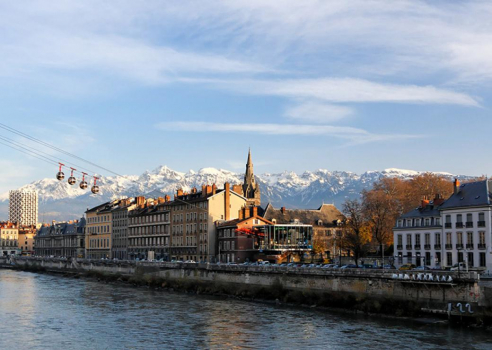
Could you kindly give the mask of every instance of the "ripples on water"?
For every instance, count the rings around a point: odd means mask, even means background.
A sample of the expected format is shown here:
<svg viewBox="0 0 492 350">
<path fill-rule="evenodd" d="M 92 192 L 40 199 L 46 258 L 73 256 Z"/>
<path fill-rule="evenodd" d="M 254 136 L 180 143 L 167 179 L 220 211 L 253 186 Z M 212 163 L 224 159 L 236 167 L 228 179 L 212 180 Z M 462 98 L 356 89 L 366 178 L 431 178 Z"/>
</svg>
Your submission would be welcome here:
<svg viewBox="0 0 492 350">
<path fill-rule="evenodd" d="M 279 307 L 257 303 L 211 297 L 162 292 L 121 285 L 99 283 L 94 281 L 12 271 L 0 270 L 0 349 L 172 349 L 223 348 L 301 349 L 306 348 L 329 349 L 473 349 L 492 349 L 492 336 L 483 330 L 460 329 L 418 324 L 405 320 L 392 320 L 296 308 Z"/>
</svg>

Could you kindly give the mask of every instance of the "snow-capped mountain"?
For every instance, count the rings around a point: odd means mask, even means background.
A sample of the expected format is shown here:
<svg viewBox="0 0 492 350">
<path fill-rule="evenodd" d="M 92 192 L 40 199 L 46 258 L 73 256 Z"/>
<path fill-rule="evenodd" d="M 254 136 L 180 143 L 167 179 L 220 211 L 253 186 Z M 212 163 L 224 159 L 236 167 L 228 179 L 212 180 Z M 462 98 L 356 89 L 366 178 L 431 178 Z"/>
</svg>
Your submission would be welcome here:
<svg viewBox="0 0 492 350">
<path fill-rule="evenodd" d="M 244 174 L 235 173 L 227 170 L 211 168 L 204 168 L 196 172 L 192 170 L 186 173 L 174 171 L 166 166 L 161 166 L 152 171 L 147 171 L 139 176 L 110 177 L 102 178 L 99 182 L 100 194 L 93 196 L 89 190 L 82 190 L 77 186 L 71 186 L 65 181 L 60 182 L 54 178 L 43 179 L 22 187 L 23 189 L 38 190 L 40 205 L 40 221 L 71 219 L 81 217 L 86 209 L 112 199 L 142 195 L 157 197 L 166 194 L 172 195 L 176 189 L 181 188 L 188 192 L 193 186 L 200 189 L 202 184 L 216 184 L 220 189 L 226 181 L 232 184 L 242 183 Z M 391 168 L 381 171 L 369 171 L 359 175 L 351 172 L 323 170 L 307 171 L 301 174 L 287 171 L 276 174 L 267 173 L 255 176 L 260 185 L 263 206 L 269 202 L 276 206 L 281 206 L 303 208 L 317 208 L 323 203 L 332 203 L 339 206 L 348 198 L 356 198 L 363 189 L 370 188 L 374 182 L 383 177 L 395 177 L 407 179 L 422 173 L 417 171 L 396 169 Z M 7 218 L 8 204 L 8 193 L 0 196 L 0 218 Z M 450 173 L 438 173 L 442 175 L 452 177 Z"/>
</svg>

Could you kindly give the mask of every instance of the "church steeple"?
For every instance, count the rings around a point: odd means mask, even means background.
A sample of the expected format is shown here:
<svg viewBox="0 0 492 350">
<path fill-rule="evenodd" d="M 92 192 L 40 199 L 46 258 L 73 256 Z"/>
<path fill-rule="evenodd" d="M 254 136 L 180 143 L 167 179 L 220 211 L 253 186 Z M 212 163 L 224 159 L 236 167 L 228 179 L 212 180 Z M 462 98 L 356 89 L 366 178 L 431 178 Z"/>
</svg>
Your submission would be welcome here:
<svg viewBox="0 0 492 350">
<path fill-rule="evenodd" d="M 251 154 L 251 149 L 249 149 L 247 162 L 246 165 L 246 169 L 244 178 L 243 191 L 244 196 L 248 199 L 248 205 L 255 205 L 259 206 L 261 203 L 260 193 L 260 189 L 258 185 L 255 180 L 253 169 L 253 166 Z"/>
</svg>

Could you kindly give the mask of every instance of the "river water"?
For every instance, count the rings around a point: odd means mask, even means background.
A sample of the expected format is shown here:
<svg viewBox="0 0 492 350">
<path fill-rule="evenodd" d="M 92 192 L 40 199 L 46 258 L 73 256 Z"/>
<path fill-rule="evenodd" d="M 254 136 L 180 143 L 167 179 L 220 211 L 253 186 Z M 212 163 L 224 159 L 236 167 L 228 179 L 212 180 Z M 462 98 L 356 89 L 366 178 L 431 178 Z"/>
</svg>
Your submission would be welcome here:
<svg viewBox="0 0 492 350">
<path fill-rule="evenodd" d="M 273 305 L 207 296 L 200 296 L 151 290 L 116 284 L 107 284 L 96 281 L 14 271 L 0 270 L 0 349 L 185 349 L 208 348 L 229 349 L 242 348 L 281 349 L 418 349 L 492 349 L 492 333 L 479 329 L 468 329 L 424 324 L 406 320 L 384 318 Z"/>
</svg>

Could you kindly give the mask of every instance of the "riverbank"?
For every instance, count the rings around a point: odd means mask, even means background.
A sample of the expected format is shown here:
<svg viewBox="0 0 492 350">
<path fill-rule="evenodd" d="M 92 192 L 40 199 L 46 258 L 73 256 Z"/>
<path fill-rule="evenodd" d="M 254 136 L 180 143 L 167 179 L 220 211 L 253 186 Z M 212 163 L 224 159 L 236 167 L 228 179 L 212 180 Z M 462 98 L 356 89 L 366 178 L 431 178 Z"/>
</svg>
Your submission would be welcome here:
<svg viewBox="0 0 492 350">
<path fill-rule="evenodd" d="M 149 263 L 73 260 L 38 258 L 18 258 L 10 262 L 0 258 L 0 266 L 35 272 L 47 272 L 79 277 L 90 277 L 109 282 L 121 282 L 139 286 L 178 291 L 197 294 L 225 295 L 248 300 L 264 300 L 281 304 L 306 305 L 319 307 L 341 308 L 354 312 L 419 318 L 432 316 L 450 320 L 454 322 L 485 324 L 491 323 L 492 310 L 489 303 L 492 290 L 480 286 L 477 275 L 473 273 L 457 275 L 452 273 L 440 273 L 439 280 L 452 278 L 454 282 L 441 282 L 394 280 L 394 271 L 382 270 L 369 271 L 360 269 L 331 271 L 323 269 L 287 269 L 275 267 L 258 267 L 224 266 L 196 264 Z"/>
</svg>

